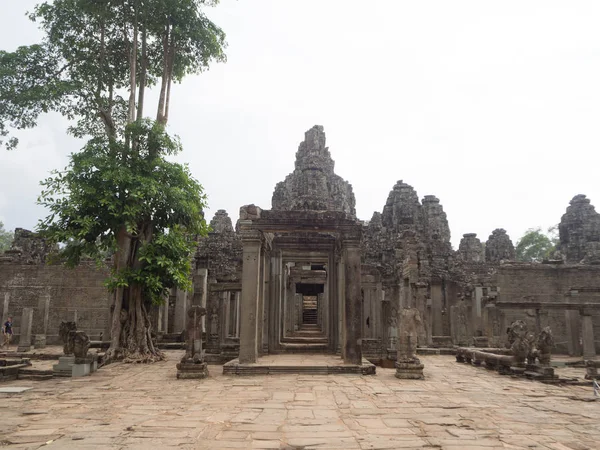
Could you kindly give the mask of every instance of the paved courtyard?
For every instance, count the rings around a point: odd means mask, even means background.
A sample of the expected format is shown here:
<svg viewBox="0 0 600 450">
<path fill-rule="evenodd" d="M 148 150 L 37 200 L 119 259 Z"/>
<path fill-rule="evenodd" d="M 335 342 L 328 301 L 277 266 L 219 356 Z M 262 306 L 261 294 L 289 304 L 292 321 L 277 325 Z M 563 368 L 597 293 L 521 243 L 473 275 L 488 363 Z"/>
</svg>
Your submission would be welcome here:
<svg viewBox="0 0 600 450">
<path fill-rule="evenodd" d="M 320 376 L 297 375 L 261 376 L 245 378 L 222 376 L 220 366 L 210 366 L 211 376 L 208 380 L 176 380 L 175 364 L 182 352 L 168 352 L 168 360 L 151 366 L 118 364 L 105 367 L 91 377 L 76 379 L 54 379 L 42 382 L 12 381 L 0 386 L 33 386 L 31 390 L 18 394 L 0 394 L 0 444 L 11 448 L 78 449 L 87 448 L 118 449 L 151 448 L 211 449 L 232 448 L 255 449 L 394 449 L 398 448 L 485 449 L 493 448 L 579 450 L 600 448 L 600 401 L 594 402 L 591 387 L 557 387 L 498 375 L 482 369 L 456 363 L 451 356 L 424 356 L 426 381 L 396 380 L 393 369 L 377 369 L 377 375 L 369 377 L 336 375 Z"/>
</svg>

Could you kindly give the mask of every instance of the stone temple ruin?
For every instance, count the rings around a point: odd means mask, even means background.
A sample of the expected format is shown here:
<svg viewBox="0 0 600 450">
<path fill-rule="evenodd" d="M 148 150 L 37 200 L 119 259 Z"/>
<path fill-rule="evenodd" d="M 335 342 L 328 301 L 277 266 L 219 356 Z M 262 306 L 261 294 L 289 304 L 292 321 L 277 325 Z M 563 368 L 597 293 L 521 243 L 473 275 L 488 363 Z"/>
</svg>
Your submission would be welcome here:
<svg viewBox="0 0 600 450">
<path fill-rule="evenodd" d="M 202 338 L 206 361 L 213 363 L 237 362 L 232 374 L 244 365 L 253 364 L 263 355 L 305 352 L 341 355 L 346 364 L 360 366 L 364 360 L 384 364 L 397 359 L 414 360 L 413 344 L 421 348 L 482 347 L 505 347 L 508 325 L 520 319 L 538 333 L 548 325 L 552 330 L 556 352 L 594 357 L 600 346 L 600 284 L 600 216 L 585 196 L 576 195 L 559 223 L 560 245 L 554 259 L 540 263 L 516 263 L 513 243 L 503 228 L 494 229 L 484 244 L 475 234 L 464 234 L 457 251 L 451 247 L 448 220 L 439 199 L 433 195 L 418 196 L 414 188 L 400 180 L 393 187 L 382 208 L 367 222 L 357 220 L 352 186 L 334 172 L 334 162 L 325 141 L 324 127 L 316 126 L 307 131 L 297 151 L 294 171 L 275 186 L 270 210 L 251 205 L 242 206 L 235 228 L 226 211 L 220 210 L 213 216 L 210 235 L 200 240 L 195 257 L 192 293 L 174 290 L 165 304 L 152 310 L 153 325 L 158 341 L 167 343 L 185 329 L 189 308 L 203 307 Z M 101 284 L 106 273 L 89 264 L 70 271 L 60 266 L 45 264 L 46 244 L 32 233 L 17 229 L 13 248 L 0 257 L 0 303 L 3 321 L 11 313 L 19 335 L 19 319 L 24 308 L 33 308 L 32 342 L 58 343 L 60 321 L 74 321 L 94 339 L 108 338 L 110 296 Z M 401 327 L 408 308 L 419 318 L 409 337 Z"/>
</svg>

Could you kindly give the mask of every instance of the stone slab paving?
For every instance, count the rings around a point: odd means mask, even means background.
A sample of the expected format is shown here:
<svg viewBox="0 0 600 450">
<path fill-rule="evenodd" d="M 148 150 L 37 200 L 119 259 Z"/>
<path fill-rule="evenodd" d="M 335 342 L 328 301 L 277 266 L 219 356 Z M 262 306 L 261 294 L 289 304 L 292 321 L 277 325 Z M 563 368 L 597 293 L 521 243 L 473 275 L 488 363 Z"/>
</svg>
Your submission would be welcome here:
<svg viewBox="0 0 600 450">
<path fill-rule="evenodd" d="M 591 388 L 582 386 L 558 387 L 525 380 L 499 376 L 495 373 L 455 362 L 451 356 L 426 356 L 421 358 L 425 365 L 426 380 L 397 380 L 392 369 L 378 369 L 376 376 L 338 375 L 317 376 L 297 375 L 241 377 L 223 376 L 221 366 L 210 366 L 210 377 L 205 380 L 176 380 L 175 364 L 182 352 L 170 351 L 167 361 L 149 366 L 117 364 L 105 367 L 91 377 L 34 382 L 21 380 L 2 384 L 6 386 L 33 386 L 31 390 L 18 394 L 0 394 L 0 444 L 10 448 L 103 449 L 237 449 L 414 449 L 418 448 L 463 449 L 537 449 L 576 450 L 600 448 L 600 402 L 586 401 L 593 398 Z"/>
</svg>

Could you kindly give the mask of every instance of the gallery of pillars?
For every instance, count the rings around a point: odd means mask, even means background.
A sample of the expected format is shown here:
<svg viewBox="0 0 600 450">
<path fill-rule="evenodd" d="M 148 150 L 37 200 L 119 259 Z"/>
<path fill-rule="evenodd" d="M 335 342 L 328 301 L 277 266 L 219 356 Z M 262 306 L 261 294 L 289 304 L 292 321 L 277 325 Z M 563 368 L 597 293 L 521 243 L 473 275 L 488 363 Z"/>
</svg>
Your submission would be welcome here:
<svg viewBox="0 0 600 450">
<path fill-rule="evenodd" d="M 284 353 L 302 348 L 334 353 L 339 350 L 345 363 L 359 365 L 363 362 L 361 349 L 363 305 L 361 289 L 361 264 L 360 245 L 362 228 L 355 220 L 347 219 L 343 213 L 294 211 L 275 214 L 263 210 L 261 217 L 253 220 L 240 220 L 238 224 L 243 246 L 243 263 L 240 315 L 239 363 L 244 364 L 255 363 L 262 354 Z"/>
</svg>

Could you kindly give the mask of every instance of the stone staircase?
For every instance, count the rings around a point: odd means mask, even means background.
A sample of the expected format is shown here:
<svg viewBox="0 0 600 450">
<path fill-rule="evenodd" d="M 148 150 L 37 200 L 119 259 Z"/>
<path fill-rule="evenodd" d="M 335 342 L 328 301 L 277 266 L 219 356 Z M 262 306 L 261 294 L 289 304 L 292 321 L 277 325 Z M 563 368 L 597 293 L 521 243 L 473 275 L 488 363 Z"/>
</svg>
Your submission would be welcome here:
<svg viewBox="0 0 600 450">
<path fill-rule="evenodd" d="M 304 309 L 303 312 L 303 324 L 308 325 L 317 325 L 317 310 L 315 309 Z"/>
<path fill-rule="evenodd" d="M 327 351 L 328 343 L 327 338 L 320 328 L 316 324 L 305 324 L 291 336 L 286 337 L 282 342 L 282 346 L 286 352 L 295 353 L 319 353 Z"/>
</svg>

